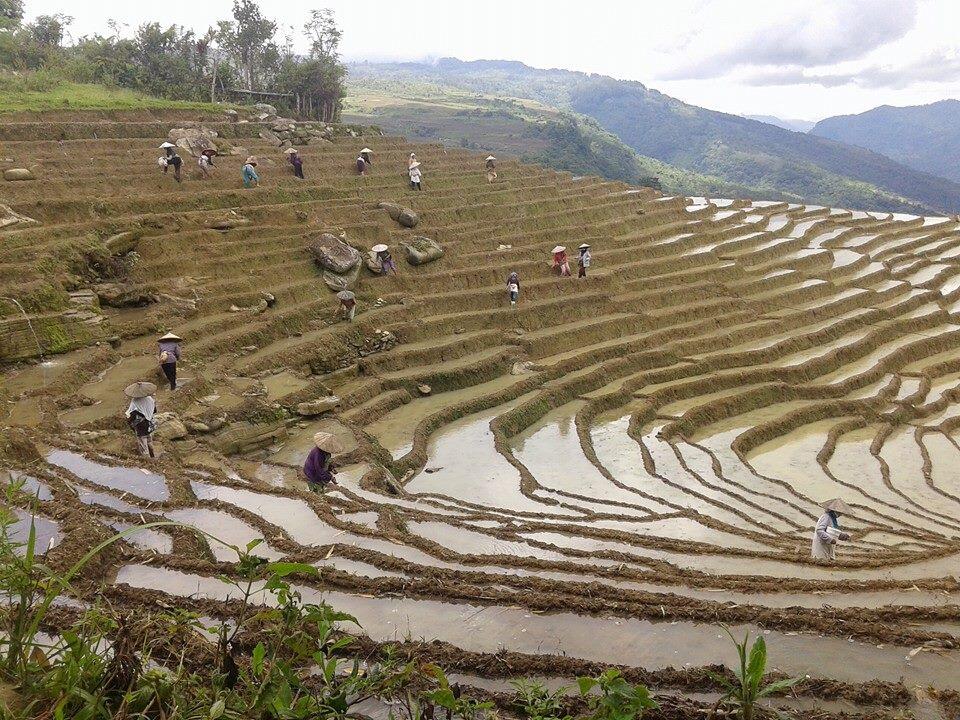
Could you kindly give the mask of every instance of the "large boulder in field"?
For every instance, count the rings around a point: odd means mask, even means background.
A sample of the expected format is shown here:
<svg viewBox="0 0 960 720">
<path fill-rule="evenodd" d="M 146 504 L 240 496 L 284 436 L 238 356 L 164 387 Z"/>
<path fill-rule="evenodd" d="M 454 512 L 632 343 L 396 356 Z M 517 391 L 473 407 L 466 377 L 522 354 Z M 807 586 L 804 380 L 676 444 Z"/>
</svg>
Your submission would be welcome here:
<svg viewBox="0 0 960 720">
<path fill-rule="evenodd" d="M 277 116 L 277 111 L 276 107 L 270 104 L 264 103 L 257 103 L 252 106 L 255 110 L 262 114 L 267 114 L 271 116 Z"/>
<path fill-rule="evenodd" d="M 159 440 L 176 440 L 186 438 L 188 434 L 188 431 L 182 420 L 175 414 L 171 412 L 166 412 L 162 413 L 158 413 L 153 417 L 156 425 L 155 438 Z"/>
<path fill-rule="evenodd" d="M 362 256 L 358 251 L 336 236 L 329 233 L 324 233 L 310 241 L 306 249 L 319 267 L 337 274 L 347 273 L 359 265 Z"/>
<path fill-rule="evenodd" d="M 131 230 L 114 234 L 104 240 L 104 246 L 111 255 L 116 256 L 124 255 L 130 252 L 136 248 L 143 234 L 141 230 Z"/>
<path fill-rule="evenodd" d="M 189 152 L 192 156 L 197 157 L 205 150 L 218 150 L 216 131 L 205 128 L 174 128 L 169 131 L 168 140 L 183 150 Z"/>
<path fill-rule="evenodd" d="M 361 266 L 358 264 L 346 273 L 336 273 L 325 268 L 322 272 L 322 279 L 329 289 L 335 292 L 354 289 L 359 279 Z"/>
<path fill-rule="evenodd" d="M 412 209 L 403 207 L 394 203 L 384 202 L 379 202 L 378 207 L 385 210 L 392 219 L 404 227 L 411 228 L 415 227 L 419 222 L 419 215 Z"/>
<path fill-rule="evenodd" d="M 117 308 L 132 307 L 142 307 L 159 301 L 159 295 L 152 289 L 118 283 L 104 283 L 92 287 L 101 305 Z"/>
<path fill-rule="evenodd" d="M 331 395 L 310 401 L 302 402 L 296 405 L 295 411 L 298 415 L 306 417 L 314 417 L 331 411 L 337 407 L 340 403 L 340 397 Z"/>
<path fill-rule="evenodd" d="M 8 181 L 27 181 L 35 179 L 33 174 L 28 168 L 11 168 L 4 171 L 3 174 L 4 179 Z"/>
<path fill-rule="evenodd" d="M 260 138 L 273 145 L 279 147 L 283 142 L 281 138 L 275 133 L 269 130 L 265 129 L 258 133 Z"/>
<path fill-rule="evenodd" d="M 444 251 L 436 242 L 431 239 L 424 236 L 414 236 L 412 239 L 403 243 L 405 248 L 408 262 L 412 265 L 416 266 L 428 263 L 438 259 L 443 256 Z"/>
</svg>

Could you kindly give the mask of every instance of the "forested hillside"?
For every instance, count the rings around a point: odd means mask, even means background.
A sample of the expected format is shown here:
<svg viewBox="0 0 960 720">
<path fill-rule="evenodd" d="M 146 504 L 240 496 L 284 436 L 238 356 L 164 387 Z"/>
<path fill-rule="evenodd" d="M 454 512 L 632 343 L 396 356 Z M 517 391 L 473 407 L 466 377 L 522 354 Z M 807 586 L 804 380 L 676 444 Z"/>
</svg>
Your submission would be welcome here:
<svg viewBox="0 0 960 720">
<path fill-rule="evenodd" d="M 394 63 L 351 65 L 351 82 L 360 83 L 374 76 L 385 82 L 420 83 L 487 95 L 532 99 L 542 104 L 588 116 L 642 155 L 737 186 L 753 188 L 764 197 L 800 197 L 809 202 L 894 211 L 960 211 L 960 184 L 916 171 L 879 154 L 819 137 L 792 132 L 771 125 L 689 105 L 637 83 L 563 70 L 539 70 L 517 62 L 497 61 L 464 62 L 445 58 L 434 64 Z"/>
<path fill-rule="evenodd" d="M 921 106 L 900 107 L 882 106 L 857 115 L 836 116 L 822 120 L 811 130 L 812 134 L 863 147 L 885 155 L 912 168 L 960 182 L 960 101 L 951 99 Z"/>
</svg>

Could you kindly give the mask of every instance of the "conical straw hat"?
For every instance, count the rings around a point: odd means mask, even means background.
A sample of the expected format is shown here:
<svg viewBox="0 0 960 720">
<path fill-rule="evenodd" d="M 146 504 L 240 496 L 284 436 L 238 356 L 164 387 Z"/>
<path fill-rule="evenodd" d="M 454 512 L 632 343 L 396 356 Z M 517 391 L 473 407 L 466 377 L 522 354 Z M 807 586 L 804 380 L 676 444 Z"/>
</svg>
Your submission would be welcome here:
<svg viewBox="0 0 960 720">
<path fill-rule="evenodd" d="M 342 290 L 336 294 L 336 297 L 341 300 L 355 300 L 355 293 L 351 291 L 347 290 Z"/>
<path fill-rule="evenodd" d="M 558 245 L 550 252 L 555 253 L 561 252 L 566 250 L 565 246 L 560 246 Z"/>
<path fill-rule="evenodd" d="M 154 395 L 157 390 L 156 384 L 144 381 L 138 381 L 126 387 L 124 391 L 125 395 L 131 398 L 142 398 Z"/>
<path fill-rule="evenodd" d="M 372 153 L 374 152 L 370 149 L 366 147 L 365 147 L 360 151 L 361 155 L 363 153 Z"/>
<path fill-rule="evenodd" d="M 257 158 L 254 156 L 249 156 L 246 160 L 246 164 L 250 164 L 254 165 L 257 164 Z"/>
<path fill-rule="evenodd" d="M 175 144 L 168 141 L 166 141 L 159 146 L 161 149 L 177 147 L 176 146 Z"/>
<path fill-rule="evenodd" d="M 848 514 L 852 512 L 851 508 L 840 498 L 836 498 L 825 502 L 820 506 L 825 510 L 832 511 L 843 514 Z"/>
<path fill-rule="evenodd" d="M 496 157 L 492 155 L 488 155 L 486 159 L 488 161 L 492 160 L 496 160 Z"/>
<path fill-rule="evenodd" d="M 297 148 L 291 147 L 283 151 L 287 154 L 293 154 L 298 153 L 298 152 Z"/>
<path fill-rule="evenodd" d="M 330 453 L 336 453 L 343 452 L 344 448 L 342 442 L 334 435 L 330 433 L 321 431 L 314 435 L 314 442 L 317 448 Z"/>
<path fill-rule="evenodd" d="M 168 332 L 159 338 L 159 341 L 180 341 L 183 339 L 172 332 Z"/>
<path fill-rule="evenodd" d="M 384 244 L 378 244 L 373 246 L 372 246 L 371 250 L 374 252 L 382 252 L 387 250 L 388 249 L 388 245 Z"/>
<path fill-rule="evenodd" d="M 578 249 L 584 249 L 592 247 L 589 244 L 585 243 L 583 244 L 581 244 Z"/>
</svg>

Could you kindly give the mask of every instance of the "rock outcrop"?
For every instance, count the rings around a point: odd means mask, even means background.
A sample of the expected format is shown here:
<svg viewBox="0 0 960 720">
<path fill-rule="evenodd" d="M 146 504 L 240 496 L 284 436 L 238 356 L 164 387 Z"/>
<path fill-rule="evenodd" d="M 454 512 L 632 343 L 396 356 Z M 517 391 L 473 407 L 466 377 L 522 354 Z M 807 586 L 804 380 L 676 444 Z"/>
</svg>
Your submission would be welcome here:
<svg viewBox="0 0 960 720">
<path fill-rule="evenodd" d="M 379 202 L 378 207 L 385 210 L 392 219 L 404 227 L 409 228 L 415 228 L 419 223 L 420 219 L 418 213 L 410 208 L 406 208 L 394 203 L 386 202 Z"/>
<path fill-rule="evenodd" d="M 324 233 L 309 242 L 307 249 L 317 265 L 322 268 L 337 274 L 345 274 L 359 265 L 361 258 L 360 253 L 341 239 L 331 233 Z"/>
<path fill-rule="evenodd" d="M 28 168 L 11 168 L 4 171 L 3 174 L 4 179 L 8 181 L 27 181 L 35 179 L 34 175 Z"/>
<path fill-rule="evenodd" d="M 407 260 L 411 265 L 418 266 L 440 259 L 444 253 L 443 249 L 433 240 L 424 236 L 414 236 L 412 239 L 403 243 L 406 251 Z"/>
</svg>

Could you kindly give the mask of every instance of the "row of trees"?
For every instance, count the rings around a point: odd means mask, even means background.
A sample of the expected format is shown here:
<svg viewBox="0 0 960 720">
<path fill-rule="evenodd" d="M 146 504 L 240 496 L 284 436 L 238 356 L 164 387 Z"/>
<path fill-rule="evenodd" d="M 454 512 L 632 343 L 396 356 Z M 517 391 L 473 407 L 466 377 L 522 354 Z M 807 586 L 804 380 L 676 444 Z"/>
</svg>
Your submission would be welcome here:
<svg viewBox="0 0 960 720">
<path fill-rule="evenodd" d="M 25 24 L 23 0 L 0 0 L 0 66 L 16 70 L 53 70 L 74 81 L 103 83 L 129 88 L 157 96 L 181 100 L 220 100 L 228 89 L 290 94 L 312 98 L 336 116 L 344 93 L 345 69 L 339 57 L 340 30 L 330 9 L 313 10 L 301 30 L 310 43 L 307 54 L 295 53 L 292 28 L 278 40 L 278 23 L 265 16 L 255 0 L 234 0 L 232 16 L 201 34 L 174 24 L 166 27 L 156 22 L 142 24 L 130 38 L 123 35 L 120 26 L 112 22 L 109 35 L 96 34 L 69 41 L 69 28 L 74 18 L 63 14 L 42 15 Z"/>
</svg>

